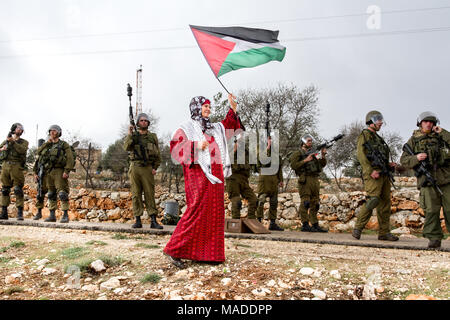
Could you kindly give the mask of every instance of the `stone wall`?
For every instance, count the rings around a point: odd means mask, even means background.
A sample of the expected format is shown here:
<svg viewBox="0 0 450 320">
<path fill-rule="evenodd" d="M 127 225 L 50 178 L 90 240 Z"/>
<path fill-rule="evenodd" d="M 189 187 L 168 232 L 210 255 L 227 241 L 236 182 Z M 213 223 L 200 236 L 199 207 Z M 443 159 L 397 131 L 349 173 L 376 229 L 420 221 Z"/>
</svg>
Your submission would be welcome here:
<svg viewBox="0 0 450 320">
<path fill-rule="evenodd" d="M 72 189 L 70 193 L 70 210 L 69 215 L 71 220 L 98 222 L 108 222 L 131 223 L 133 219 L 131 194 L 127 191 L 100 191 L 82 189 Z M 361 207 L 365 200 L 365 193 L 361 191 L 327 193 L 320 195 L 321 201 L 318 217 L 320 226 L 327 228 L 332 232 L 343 232 L 352 230 Z M 400 178 L 404 181 L 397 181 L 396 185 L 404 187 L 392 192 L 392 209 L 391 222 L 392 228 L 401 228 L 398 232 L 420 231 L 423 227 L 424 219 L 424 212 L 419 206 L 419 191 L 413 187 L 412 178 Z M 282 227 L 296 229 L 301 227 L 298 212 L 300 205 L 300 198 L 297 192 L 279 193 L 278 220 Z M 184 194 L 167 193 L 164 188 L 156 186 L 156 203 L 159 213 L 158 217 L 161 219 L 163 215 L 166 201 L 173 200 L 178 202 L 180 214 L 184 213 L 187 208 Z M 25 197 L 24 217 L 29 219 L 37 213 L 36 202 L 36 190 L 27 185 L 24 187 Z M 225 195 L 225 213 L 227 218 L 231 218 L 231 204 L 226 193 Z M 378 225 L 375 211 L 367 226 L 371 230 L 376 230 Z M 247 202 L 243 200 L 241 216 L 246 217 L 248 210 Z M 11 216 L 15 216 L 16 210 L 13 204 L 9 208 Z M 267 217 L 269 206 L 268 200 L 264 206 L 265 217 Z M 43 211 L 44 218 L 50 214 L 46 207 Z M 145 212 L 143 218 L 144 223 L 148 223 L 148 216 Z M 441 220 L 443 228 L 445 228 L 442 211 Z M 57 218 L 63 213 L 58 210 Z"/>
</svg>

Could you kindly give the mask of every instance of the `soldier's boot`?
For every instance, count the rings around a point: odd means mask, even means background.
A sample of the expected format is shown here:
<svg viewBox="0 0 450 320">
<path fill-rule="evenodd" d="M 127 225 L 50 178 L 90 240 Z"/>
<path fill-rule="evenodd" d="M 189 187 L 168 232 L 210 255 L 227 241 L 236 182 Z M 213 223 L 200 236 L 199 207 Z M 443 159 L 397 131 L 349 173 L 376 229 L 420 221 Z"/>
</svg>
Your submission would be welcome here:
<svg viewBox="0 0 450 320">
<path fill-rule="evenodd" d="M 301 231 L 304 232 L 312 232 L 311 227 L 308 222 L 303 222 L 305 223 L 302 223 Z"/>
<path fill-rule="evenodd" d="M 7 208 L 6 206 L 2 206 L 2 211 L 0 215 L 0 219 L 3 220 L 8 220 L 8 215 Z"/>
<path fill-rule="evenodd" d="M 22 221 L 24 220 L 23 215 L 23 207 L 18 207 L 17 210 L 18 208 L 17 219 L 18 221 Z"/>
<path fill-rule="evenodd" d="M 135 222 L 132 226 L 132 228 L 142 228 L 142 225 L 140 216 L 136 216 L 135 218 Z"/>
<path fill-rule="evenodd" d="M 38 208 L 38 211 L 36 215 L 33 219 L 34 220 L 38 220 L 42 218 L 42 208 Z"/>
<path fill-rule="evenodd" d="M 441 240 L 432 240 L 430 239 L 428 244 L 428 248 L 431 248 L 436 249 L 441 247 Z"/>
<path fill-rule="evenodd" d="M 358 229 L 353 229 L 352 234 L 352 235 L 354 238 L 359 240 L 361 237 L 361 235 L 362 231 Z"/>
<path fill-rule="evenodd" d="M 63 215 L 59 222 L 62 223 L 68 223 L 69 221 L 68 211 L 66 210 L 64 210 L 63 213 Z"/>
<path fill-rule="evenodd" d="M 269 230 L 278 231 L 284 231 L 284 229 L 277 225 L 275 221 L 275 219 L 271 219 L 270 225 L 269 226 Z"/>
<path fill-rule="evenodd" d="M 156 220 L 156 213 L 155 215 L 151 215 L 151 221 L 150 228 L 157 229 L 163 229 L 163 225 L 162 227 Z"/>
<path fill-rule="evenodd" d="M 46 220 L 45 218 L 44 222 L 56 222 L 55 210 L 50 210 L 50 215 Z"/>
<path fill-rule="evenodd" d="M 324 229 L 323 229 L 318 225 L 320 224 L 316 223 L 312 225 L 311 230 L 313 232 L 317 232 L 326 233 L 329 231 Z"/>
<path fill-rule="evenodd" d="M 399 239 L 398 237 L 393 235 L 390 233 L 383 235 L 379 235 L 378 238 L 378 240 L 389 241 L 398 241 Z"/>
</svg>

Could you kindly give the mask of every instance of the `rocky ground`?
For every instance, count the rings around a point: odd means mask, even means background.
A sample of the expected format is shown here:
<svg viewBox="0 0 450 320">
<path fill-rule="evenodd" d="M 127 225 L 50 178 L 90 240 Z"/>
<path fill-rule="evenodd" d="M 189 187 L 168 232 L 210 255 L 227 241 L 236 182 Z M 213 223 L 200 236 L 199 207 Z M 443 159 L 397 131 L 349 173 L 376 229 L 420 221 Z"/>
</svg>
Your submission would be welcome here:
<svg viewBox="0 0 450 320">
<path fill-rule="evenodd" d="M 127 299 L 131 300 L 148 299 L 337 299 L 345 300 L 360 299 L 414 299 L 421 298 L 450 299 L 450 253 L 437 251 L 416 251 L 345 246 L 251 240 L 225 239 L 227 262 L 215 265 L 188 262 L 186 269 L 180 270 L 169 264 L 162 251 L 170 236 L 128 235 L 94 231 L 65 230 L 18 226 L 0 226 L 0 299 L 83 299 L 104 300 Z"/>
</svg>

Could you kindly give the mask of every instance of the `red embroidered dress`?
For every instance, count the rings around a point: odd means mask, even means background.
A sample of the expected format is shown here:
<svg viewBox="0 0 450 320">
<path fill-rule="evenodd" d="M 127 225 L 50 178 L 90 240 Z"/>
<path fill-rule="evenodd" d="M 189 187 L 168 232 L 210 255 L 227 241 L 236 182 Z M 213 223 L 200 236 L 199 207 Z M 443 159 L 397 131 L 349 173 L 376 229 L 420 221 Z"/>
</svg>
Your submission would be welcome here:
<svg viewBox="0 0 450 320">
<path fill-rule="evenodd" d="M 165 253 L 175 258 L 205 261 L 221 262 L 225 261 L 224 244 L 224 183 L 211 184 L 198 164 L 191 165 L 191 155 L 185 150 L 197 150 L 197 142 L 189 141 L 182 129 L 178 129 L 174 136 L 170 146 L 172 157 L 182 164 L 184 173 L 187 208 L 179 222 L 164 250 Z M 211 173 L 223 182 L 224 178 L 220 152 L 214 137 L 204 134 L 205 139 L 209 142 L 209 148 L 211 159 Z M 222 122 L 225 128 L 237 130 L 239 126 L 238 118 L 231 107 L 226 117 Z"/>
</svg>

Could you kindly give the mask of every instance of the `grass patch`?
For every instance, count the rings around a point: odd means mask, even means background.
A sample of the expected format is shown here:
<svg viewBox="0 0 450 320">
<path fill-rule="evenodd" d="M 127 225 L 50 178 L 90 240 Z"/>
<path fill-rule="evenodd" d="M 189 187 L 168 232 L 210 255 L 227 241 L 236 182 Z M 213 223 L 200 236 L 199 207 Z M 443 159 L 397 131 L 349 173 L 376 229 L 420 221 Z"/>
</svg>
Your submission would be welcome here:
<svg viewBox="0 0 450 320">
<path fill-rule="evenodd" d="M 98 259 L 102 260 L 104 264 L 108 267 L 113 267 L 118 266 L 125 262 L 125 259 L 121 258 L 123 257 L 117 256 L 112 257 L 110 256 L 100 256 Z"/>
<path fill-rule="evenodd" d="M 67 273 L 68 269 L 73 266 L 78 267 L 81 273 L 86 273 L 90 271 L 90 264 L 95 260 L 91 258 L 89 259 L 81 260 L 81 261 L 73 263 L 69 265 L 66 265 L 65 269 L 64 267 L 64 272 Z"/>
<path fill-rule="evenodd" d="M 4 247 L 0 248 L 0 253 L 5 253 L 8 249 L 8 247 Z"/>
<path fill-rule="evenodd" d="M 105 246 L 108 244 L 102 241 L 92 240 L 85 243 L 88 245 L 94 245 Z"/>
<path fill-rule="evenodd" d="M 149 249 L 156 249 L 161 247 L 158 245 L 152 245 L 144 243 L 137 243 L 136 246 L 137 247 Z"/>
<path fill-rule="evenodd" d="M 21 241 L 12 241 L 9 246 L 11 248 L 20 248 L 25 246 L 25 243 Z"/>
<path fill-rule="evenodd" d="M 13 286 L 15 287 L 11 287 L 5 290 L 5 293 L 8 295 L 12 295 L 14 293 L 19 293 L 24 291 L 25 290 L 21 287 Z"/>
<path fill-rule="evenodd" d="M 71 247 L 73 248 L 68 248 L 61 251 L 61 255 L 68 259 L 76 259 L 81 257 L 87 254 L 88 252 L 87 248 L 79 247 Z"/>
<path fill-rule="evenodd" d="M 6 263 L 10 261 L 12 259 L 8 257 L 0 257 L 0 263 Z"/>
<path fill-rule="evenodd" d="M 158 274 L 154 273 L 149 273 L 151 274 L 147 274 L 139 281 L 142 283 L 155 283 L 155 284 L 159 282 L 160 281 L 162 277 Z"/>
<path fill-rule="evenodd" d="M 116 235 L 115 233 L 113 237 L 112 235 L 112 239 L 117 240 L 130 239 L 127 236 L 119 233 L 116 233 Z"/>
</svg>

